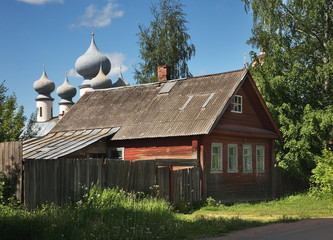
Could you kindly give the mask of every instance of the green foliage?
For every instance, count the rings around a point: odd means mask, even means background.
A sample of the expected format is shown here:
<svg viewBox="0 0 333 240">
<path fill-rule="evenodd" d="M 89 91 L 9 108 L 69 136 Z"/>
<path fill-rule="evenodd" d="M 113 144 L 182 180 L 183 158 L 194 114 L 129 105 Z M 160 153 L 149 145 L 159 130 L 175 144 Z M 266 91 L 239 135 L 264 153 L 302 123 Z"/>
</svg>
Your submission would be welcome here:
<svg viewBox="0 0 333 240">
<path fill-rule="evenodd" d="M 15 193 L 15 189 L 16 181 L 15 177 L 11 176 L 8 176 L 1 172 L 0 173 L 0 205 L 6 205 L 13 206 L 18 204 L 18 201 L 16 200 Z"/>
<path fill-rule="evenodd" d="M 26 119 L 23 113 L 24 113 L 23 106 L 17 106 L 17 98 L 14 94 L 7 96 L 6 94 L 8 90 L 5 86 L 3 81 L 0 85 L 0 142 L 10 141 L 14 141 L 18 140 L 24 126 L 24 123 Z"/>
<path fill-rule="evenodd" d="M 22 141 L 35 137 L 40 129 L 33 125 L 37 122 L 37 112 L 32 112 L 28 121 L 28 123 L 24 129 L 21 135 L 20 136 L 20 140 Z"/>
<path fill-rule="evenodd" d="M 284 169 L 304 187 L 308 187 L 311 171 L 316 165 L 315 158 L 322 156 L 322 151 L 327 145 L 329 139 L 333 137 L 332 127 L 333 111 L 332 105 L 333 101 L 332 83 L 333 73 L 333 40 L 332 1 L 290 0 L 286 1 L 278 0 L 243 0 L 246 10 L 253 12 L 253 22 L 252 35 L 248 42 L 255 47 L 264 49 L 264 59 L 259 62 L 256 54 L 252 53 L 252 57 L 257 63 L 250 70 L 264 99 L 280 129 L 283 134 L 284 143 L 277 143 L 277 157 L 278 165 Z"/>
<path fill-rule="evenodd" d="M 324 196 L 328 197 L 332 197 L 333 195 L 333 153 L 331 150 L 325 149 L 323 150 L 323 154 L 320 158 L 319 156 L 316 158 L 317 162 L 317 167 L 312 170 L 313 174 L 311 178 L 312 187 L 311 188 L 311 194 L 322 197 Z"/>
<path fill-rule="evenodd" d="M 183 11 L 183 4 L 181 4 L 179 0 L 160 0 L 157 5 L 152 5 L 151 10 L 154 19 L 150 23 L 149 28 L 139 23 L 138 43 L 140 48 L 139 53 L 139 57 L 144 61 L 139 64 L 139 69 L 135 69 L 135 74 L 134 78 L 140 83 L 157 82 L 157 66 L 169 65 L 170 69 L 170 78 L 175 79 L 183 77 L 191 76 L 187 63 L 195 54 L 195 46 L 189 43 L 190 39 L 190 36 L 187 32 L 186 21 L 185 17 L 186 15 Z"/>
</svg>

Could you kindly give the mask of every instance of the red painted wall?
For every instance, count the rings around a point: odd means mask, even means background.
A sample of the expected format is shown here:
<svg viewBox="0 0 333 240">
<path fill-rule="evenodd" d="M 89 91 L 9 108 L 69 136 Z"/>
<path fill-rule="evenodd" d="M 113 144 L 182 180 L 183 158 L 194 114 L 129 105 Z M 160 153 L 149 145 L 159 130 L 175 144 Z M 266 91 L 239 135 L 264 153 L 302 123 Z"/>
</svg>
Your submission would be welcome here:
<svg viewBox="0 0 333 240">
<path fill-rule="evenodd" d="M 121 141 L 111 141 L 112 147 L 125 147 L 125 160 L 133 161 L 136 160 L 164 159 L 168 158 L 178 159 L 187 159 L 192 158 L 192 137 L 179 137 L 175 138 L 174 137 L 170 138 L 144 139 L 131 140 Z"/>
</svg>

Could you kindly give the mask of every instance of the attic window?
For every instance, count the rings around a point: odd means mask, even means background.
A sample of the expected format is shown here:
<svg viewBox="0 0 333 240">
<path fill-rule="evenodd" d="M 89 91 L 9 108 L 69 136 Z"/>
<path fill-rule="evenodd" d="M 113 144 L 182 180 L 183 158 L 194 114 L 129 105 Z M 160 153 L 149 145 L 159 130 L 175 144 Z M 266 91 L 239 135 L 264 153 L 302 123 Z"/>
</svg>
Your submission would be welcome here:
<svg viewBox="0 0 333 240">
<path fill-rule="evenodd" d="M 161 89 L 159 93 L 159 94 L 168 93 L 170 92 L 176 83 L 177 82 L 169 82 L 165 83 L 163 87 Z"/>
<path fill-rule="evenodd" d="M 181 109 L 180 107 L 180 110 L 184 110 L 189 103 L 193 97 L 193 95 L 191 95 L 191 97 L 190 95 L 188 99 L 182 107 Z"/>
<path fill-rule="evenodd" d="M 236 95 L 232 98 L 231 103 L 231 112 L 238 113 L 242 113 L 242 96 L 238 95 Z"/>
<path fill-rule="evenodd" d="M 202 108 L 206 108 L 206 107 L 214 95 L 216 93 L 211 93 L 205 102 L 202 106 Z"/>
</svg>

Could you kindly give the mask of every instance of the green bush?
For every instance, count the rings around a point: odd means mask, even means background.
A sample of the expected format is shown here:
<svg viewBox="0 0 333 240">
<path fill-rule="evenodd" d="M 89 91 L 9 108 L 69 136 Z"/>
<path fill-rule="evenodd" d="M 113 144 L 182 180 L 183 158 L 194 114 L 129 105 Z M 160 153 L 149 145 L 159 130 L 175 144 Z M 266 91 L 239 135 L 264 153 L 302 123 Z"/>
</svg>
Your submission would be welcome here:
<svg viewBox="0 0 333 240">
<path fill-rule="evenodd" d="M 312 171 L 313 174 L 310 180 L 311 180 L 312 186 L 310 192 L 310 194 L 323 196 L 324 195 L 329 196 L 333 196 L 333 152 L 329 149 L 324 149 L 323 152 L 322 157 L 318 157 L 316 158 L 317 166 Z"/>
<path fill-rule="evenodd" d="M 16 182 L 15 181 L 13 177 L 5 175 L 4 173 L 0 172 L 0 205 L 15 204 L 17 204 L 17 201 L 15 195 L 15 188 L 14 186 Z"/>
</svg>

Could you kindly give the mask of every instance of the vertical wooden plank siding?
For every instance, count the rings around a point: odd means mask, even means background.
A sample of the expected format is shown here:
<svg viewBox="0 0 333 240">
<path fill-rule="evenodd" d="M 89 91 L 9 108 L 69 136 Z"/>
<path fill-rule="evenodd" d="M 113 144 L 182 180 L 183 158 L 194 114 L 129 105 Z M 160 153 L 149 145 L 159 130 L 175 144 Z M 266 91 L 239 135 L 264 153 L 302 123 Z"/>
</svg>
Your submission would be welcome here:
<svg viewBox="0 0 333 240">
<path fill-rule="evenodd" d="M 22 199 L 22 146 L 22 142 L 18 141 L 14 142 L 6 142 L 0 143 L 0 172 L 4 173 L 8 176 L 13 177 L 16 182 L 17 182 L 16 187 L 16 195 L 17 199 L 21 201 Z"/>
</svg>

